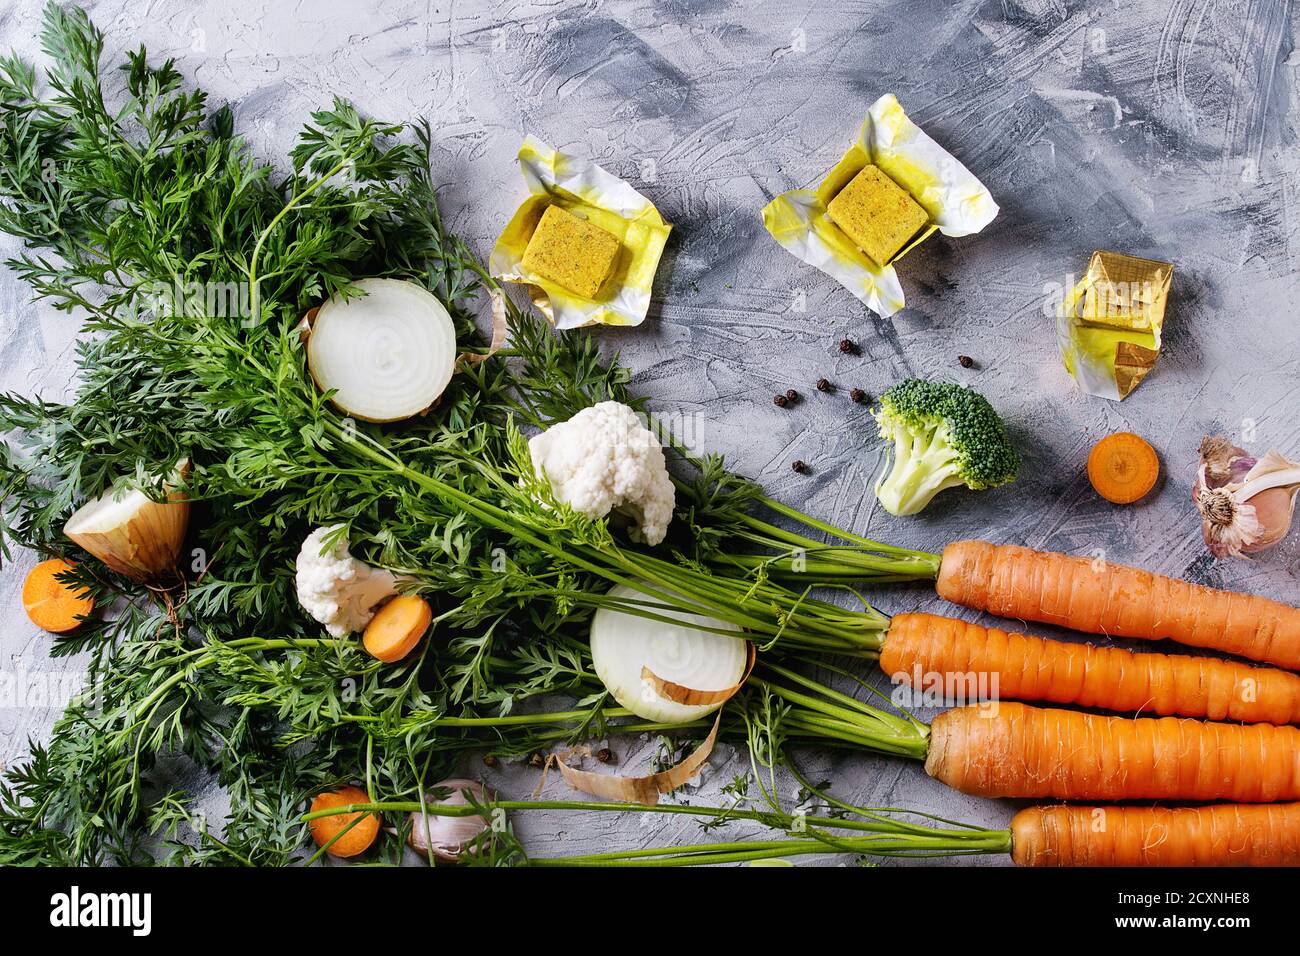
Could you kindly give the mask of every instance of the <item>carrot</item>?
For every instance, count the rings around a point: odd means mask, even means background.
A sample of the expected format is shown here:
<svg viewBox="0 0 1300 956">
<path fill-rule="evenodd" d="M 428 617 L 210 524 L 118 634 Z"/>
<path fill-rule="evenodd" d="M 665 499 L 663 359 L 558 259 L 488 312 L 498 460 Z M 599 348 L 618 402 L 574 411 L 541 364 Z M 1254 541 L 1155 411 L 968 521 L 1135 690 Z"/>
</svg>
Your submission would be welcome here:
<svg viewBox="0 0 1300 956">
<path fill-rule="evenodd" d="M 983 796 L 1108 800 L 1147 799 L 1225 800 L 1250 803 L 1300 799 L 1300 729 L 1260 724 L 1244 726 L 1179 718 L 1126 718 L 1101 716 L 1006 702 L 956 708 L 934 719 L 925 767 L 928 774 L 963 792 Z"/>
<path fill-rule="evenodd" d="M 373 844 L 380 830 L 380 817 L 374 813 L 353 812 L 330 815 L 311 820 L 308 827 L 317 846 L 326 847 L 327 854 L 340 858 L 349 858 L 361 854 Z M 355 786 L 347 786 L 336 791 L 321 793 L 311 803 L 311 813 L 351 804 L 366 804 L 372 802 L 367 792 Z M 359 821 L 349 828 L 353 820 Z"/>
<path fill-rule="evenodd" d="M 1032 867 L 1089 867 L 1288 866 L 1300 866 L 1300 803 L 1273 805 L 1223 805 L 1183 808 L 1107 807 L 1037 807 L 1020 811 L 1012 820 L 1012 858 L 1017 865 Z"/>
<path fill-rule="evenodd" d="M 382 606 L 372 619 L 363 634 L 363 644 L 367 652 L 380 661 L 388 663 L 399 661 L 408 655 L 417 645 L 432 621 L 432 609 L 426 600 L 414 595 L 398 595 Z"/>
<path fill-rule="evenodd" d="M 1133 503 L 1146 495 L 1155 485 L 1159 472 L 1159 460 L 1152 446 L 1138 435 L 1126 431 L 1109 435 L 1095 444 L 1087 459 L 1087 472 L 1090 482 L 1099 495 L 1108 501 L 1118 504 Z"/>
<path fill-rule="evenodd" d="M 74 588 L 57 579 L 57 576 L 73 569 L 75 565 L 63 559 L 51 559 L 36 564 L 27 575 L 23 585 L 22 598 L 26 613 L 37 626 L 52 633 L 65 633 L 77 629 L 94 609 L 94 600 L 86 590 Z"/>
<path fill-rule="evenodd" d="M 1094 633 L 1145 639 L 1167 638 L 1193 646 L 1212 648 L 1291 669 L 1300 669 L 1300 610 L 1265 598 L 1212 589 L 1127 566 L 1008 545 L 995 545 L 979 541 L 959 541 L 948 545 L 943 553 L 936 589 L 946 600 L 1005 617 L 1042 622 Z"/>
<path fill-rule="evenodd" d="M 927 680 L 942 677 L 944 695 L 951 700 L 964 693 L 969 702 L 977 689 L 993 697 L 1075 704 L 1112 710 L 1274 724 L 1300 723 L 1300 677 L 1284 671 L 1211 658 L 1146 653 L 1050 640 L 923 613 L 910 613 L 893 616 L 878 663 L 888 676 L 914 684 L 918 675 Z"/>
</svg>

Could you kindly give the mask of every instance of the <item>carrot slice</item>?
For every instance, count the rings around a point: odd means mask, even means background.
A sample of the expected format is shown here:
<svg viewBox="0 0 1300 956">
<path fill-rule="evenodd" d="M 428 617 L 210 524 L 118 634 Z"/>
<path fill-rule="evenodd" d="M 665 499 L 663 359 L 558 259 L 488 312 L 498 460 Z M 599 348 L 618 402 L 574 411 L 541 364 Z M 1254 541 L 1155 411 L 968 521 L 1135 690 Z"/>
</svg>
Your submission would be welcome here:
<svg viewBox="0 0 1300 956">
<path fill-rule="evenodd" d="M 381 607 L 364 631 L 363 644 L 367 652 L 380 661 L 390 663 L 402 660 L 416 647 L 432 621 L 432 609 L 426 600 L 414 595 L 398 595 Z"/>
<path fill-rule="evenodd" d="M 1110 434 L 1095 444 L 1087 460 L 1087 473 L 1092 486 L 1104 499 L 1117 504 L 1133 503 L 1149 493 L 1155 484 L 1159 473 L 1159 460 L 1152 446 L 1138 435 L 1126 432 Z"/>
<path fill-rule="evenodd" d="M 51 559 L 39 563 L 32 568 L 24 582 L 22 597 L 25 610 L 31 620 L 39 627 L 51 633 L 65 633 L 75 630 L 94 609 L 94 600 L 86 590 L 72 587 L 58 580 L 56 576 L 75 568 L 72 563 L 62 559 Z"/>
<path fill-rule="evenodd" d="M 309 826 L 312 837 L 318 846 L 324 847 L 330 843 L 326 851 L 329 855 L 340 858 L 349 858 L 361 854 L 373 844 L 380 830 L 380 817 L 374 813 L 353 812 L 336 814 L 311 820 Z M 372 802 L 367 792 L 355 786 L 348 786 L 332 792 L 321 793 L 312 802 L 310 811 L 315 812 L 352 804 L 366 804 Z M 348 830 L 348 825 L 359 818 L 358 822 Z"/>
</svg>

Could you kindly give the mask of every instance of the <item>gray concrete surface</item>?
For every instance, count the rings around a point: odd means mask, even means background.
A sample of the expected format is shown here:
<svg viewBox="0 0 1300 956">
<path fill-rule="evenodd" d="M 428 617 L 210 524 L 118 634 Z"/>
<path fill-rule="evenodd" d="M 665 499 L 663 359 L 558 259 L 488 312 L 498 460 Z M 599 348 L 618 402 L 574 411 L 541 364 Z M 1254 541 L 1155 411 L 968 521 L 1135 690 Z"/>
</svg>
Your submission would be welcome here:
<svg viewBox="0 0 1300 956">
<path fill-rule="evenodd" d="M 91 5 L 113 55 L 142 42 L 235 109 L 238 123 L 265 157 L 279 159 L 305 115 L 338 93 L 383 118 L 429 117 L 435 129 L 435 165 L 450 219 L 484 255 L 524 191 L 512 157 L 524 133 L 596 160 L 641 187 L 675 226 L 649 321 L 637 330 L 593 332 L 622 353 L 659 412 L 678 416 L 695 445 L 728 451 L 735 466 L 787 501 L 859 531 L 930 549 L 963 535 L 1107 557 L 1198 580 L 1296 602 L 1300 535 L 1252 563 L 1208 560 L 1188 492 L 1200 436 L 1220 429 L 1255 448 L 1300 453 L 1300 366 L 1294 284 L 1297 189 L 1294 13 L 1286 2 L 896 2 L 729 0 L 642 2 L 218 2 L 107 0 Z M 933 237 L 900 266 L 909 307 L 889 321 L 874 319 L 844 290 L 783 252 L 760 227 L 759 210 L 775 192 L 815 183 L 851 139 L 871 100 L 887 91 L 988 185 L 1003 212 L 982 235 L 955 240 Z M 904 374 L 943 375 L 979 387 L 1006 416 L 1027 460 L 1018 485 L 978 496 L 950 491 L 920 518 L 898 520 L 871 508 L 870 479 L 879 462 L 866 409 L 811 388 L 819 376 L 876 393 Z M 1102 247 L 1176 263 L 1165 353 L 1153 375 L 1122 405 L 1082 395 L 1060 367 L 1044 288 L 1067 282 Z M 809 752 L 800 759 L 842 797 L 869 804 L 902 804 L 974 823 L 1003 825 L 1016 807 L 949 793 L 908 762 Z M 0 387 L 58 398 L 67 390 L 75 320 L 33 306 L 13 276 L 0 272 Z M 694 824 L 635 817 L 532 815 L 517 826 L 539 855 L 697 839 Z M 1081 468 L 1090 444 L 1117 428 L 1143 433 L 1160 451 L 1167 479 L 1149 501 L 1131 508 L 1110 507 L 1091 492 Z M 0 573 L 0 667 L 47 670 L 46 640 L 24 617 L 18 599 L 25 559 Z M 0 710 L 0 760 L 13 761 L 55 718 L 52 709 Z M 0 47 L 34 53 L 39 0 L 14 0 L 0 14 Z M 747 764 L 721 753 L 688 800 L 704 801 Z M 924 590 L 887 590 L 875 596 L 885 611 L 940 607 Z M 504 793 L 531 791 L 536 772 L 515 766 L 487 776 Z M 647 761 L 654 741 L 617 742 L 626 764 Z M 807 397 L 791 410 L 775 409 L 770 395 L 793 386 Z M 861 356 L 840 356 L 835 345 L 846 334 L 861 344 Z M 794 457 L 813 466 L 808 476 L 791 472 Z M 957 354 L 974 356 L 976 368 L 960 369 Z M 792 308 L 802 289 L 807 311 Z"/>
</svg>

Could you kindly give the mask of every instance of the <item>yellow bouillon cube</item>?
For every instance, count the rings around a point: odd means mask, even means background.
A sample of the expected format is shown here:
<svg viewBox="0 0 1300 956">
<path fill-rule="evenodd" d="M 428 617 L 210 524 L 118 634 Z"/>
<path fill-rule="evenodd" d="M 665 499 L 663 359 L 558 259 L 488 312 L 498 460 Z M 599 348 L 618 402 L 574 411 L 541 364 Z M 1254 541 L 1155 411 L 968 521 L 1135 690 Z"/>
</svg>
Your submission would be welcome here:
<svg viewBox="0 0 1300 956">
<path fill-rule="evenodd" d="M 621 245 L 617 237 L 556 205 L 548 205 L 524 251 L 522 265 L 525 270 L 562 287 L 584 298 L 593 298 L 612 271 Z"/>
<path fill-rule="evenodd" d="M 827 210 L 832 221 L 865 253 L 878 264 L 885 266 L 928 221 L 928 214 L 908 193 L 874 165 L 867 165 L 829 201 Z"/>
</svg>

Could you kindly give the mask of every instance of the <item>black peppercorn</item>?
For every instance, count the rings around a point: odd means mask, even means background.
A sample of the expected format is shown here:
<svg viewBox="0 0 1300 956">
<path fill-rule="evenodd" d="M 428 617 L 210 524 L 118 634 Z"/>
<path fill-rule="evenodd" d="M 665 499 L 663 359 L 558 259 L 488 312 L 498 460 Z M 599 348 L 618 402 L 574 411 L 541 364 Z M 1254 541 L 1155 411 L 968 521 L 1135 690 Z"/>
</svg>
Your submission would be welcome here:
<svg viewBox="0 0 1300 956">
<path fill-rule="evenodd" d="M 803 473 L 807 470 L 807 466 L 804 461 L 796 459 L 791 466 L 796 473 Z"/>
<path fill-rule="evenodd" d="M 779 394 L 775 395 L 773 400 L 775 405 L 779 407 L 786 407 L 789 403 L 789 399 L 784 395 Z"/>
<path fill-rule="evenodd" d="M 785 396 L 789 402 L 793 402 L 797 401 L 799 396 L 797 391 L 792 388 L 786 391 Z"/>
<path fill-rule="evenodd" d="M 597 760 L 602 763 L 608 764 L 615 758 L 610 748 L 601 748 L 594 754 Z"/>
<path fill-rule="evenodd" d="M 866 394 L 861 388 L 853 388 L 850 393 L 851 400 L 856 403 L 860 403 L 865 400 Z"/>
<path fill-rule="evenodd" d="M 816 381 L 816 389 L 822 392 L 828 392 L 831 388 L 831 383 L 825 378 L 821 378 Z"/>
<path fill-rule="evenodd" d="M 530 766 L 537 768 L 543 767 L 546 761 L 545 756 L 539 751 L 535 751 L 530 756 L 528 761 Z"/>
<path fill-rule="evenodd" d="M 490 768 L 497 766 L 498 761 L 496 757 L 490 754 L 483 757 L 483 761 L 484 765 Z"/>
<path fill-rule="evenodd" d="M 840 341 L 839 346 L 840 352 L 844 354 L 854 354 L 856 350 L 855 344 L 849 339 L 845 338 Z"/>
<path fill-rule="evenodd" d="M 970 368 L 974 366 L 975 362 L 970 356 L 964 355 L 959 355 L 957 361 L 964 368 Z"/>
</svg>

